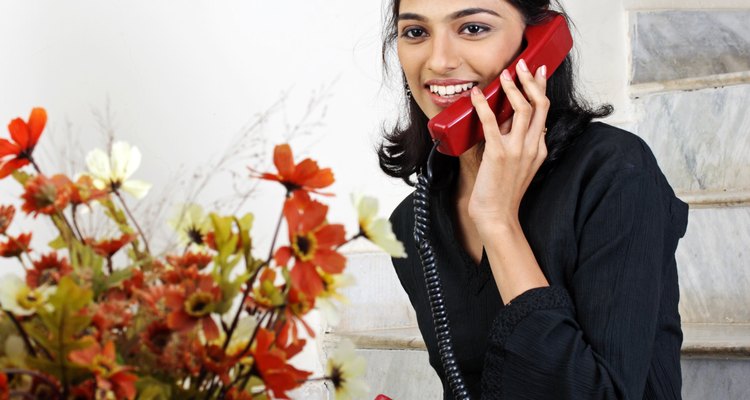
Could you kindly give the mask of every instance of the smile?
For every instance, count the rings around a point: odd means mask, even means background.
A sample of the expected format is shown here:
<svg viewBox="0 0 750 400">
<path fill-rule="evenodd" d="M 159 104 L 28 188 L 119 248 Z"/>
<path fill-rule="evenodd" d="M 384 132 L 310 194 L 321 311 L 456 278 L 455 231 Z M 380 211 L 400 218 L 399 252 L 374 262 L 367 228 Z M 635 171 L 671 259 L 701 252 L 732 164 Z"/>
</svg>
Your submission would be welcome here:
<svg viewBox="0 0 750 400">
<path fill-rule="evenodd" d="M 464 84 L 448 85 L 434 85 L 436 84 L 429 85 L 429 89 L 431 93 L 437 94 L 444 97 L 449 96 L 459 95 L 469 90 L 474 86 L 476 86 L 476 82 L 469 82 Z"/>
</svg>

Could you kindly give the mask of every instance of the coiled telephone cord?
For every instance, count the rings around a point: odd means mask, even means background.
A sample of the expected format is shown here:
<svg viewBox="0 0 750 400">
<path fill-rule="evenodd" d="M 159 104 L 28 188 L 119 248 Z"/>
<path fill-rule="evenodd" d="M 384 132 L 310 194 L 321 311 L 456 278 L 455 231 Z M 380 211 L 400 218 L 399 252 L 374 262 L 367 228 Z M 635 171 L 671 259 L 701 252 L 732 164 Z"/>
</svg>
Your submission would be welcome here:
<svg viewBox="0 0 750 400">
<path fill-rule="evenodd" d="M 414 237 L 422 264 L 435 331 L 439 353 L 445 374 L 454 398 L 458 400 L 469 400 L 470 396 L 457 362 L 452 343 L 449 326 L 449 322 L 441 283 L 437 270 L 437 258 L 429 238 L 431 230 L 430 217 L 430 206 L 429 193 L 432 181 L 433 158 L 439 142 L 435 141 L 432 149 L 428 157 L 426 168 L 418 175 L 413 204 L 415 216 Z"/>
</svg>

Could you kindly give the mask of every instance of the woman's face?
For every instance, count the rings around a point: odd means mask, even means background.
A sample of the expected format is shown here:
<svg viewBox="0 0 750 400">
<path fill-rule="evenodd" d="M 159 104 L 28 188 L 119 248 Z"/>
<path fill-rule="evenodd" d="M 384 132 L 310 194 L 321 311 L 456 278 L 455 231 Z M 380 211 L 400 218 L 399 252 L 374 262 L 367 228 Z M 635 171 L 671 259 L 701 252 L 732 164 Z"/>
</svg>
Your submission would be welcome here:
<svg viewBox="0 0 750 400">
<path fill-rule="evenodd" d="M 399 60 L 415 100 L 427 117 L 431 118 L 462 96 L 469 96 L 471 86 L 486 87 L 520 53 L 525 25 L 522 14 L 505 0 L 402 0 L 399 7 L 397 48 Z"/>
</svg>

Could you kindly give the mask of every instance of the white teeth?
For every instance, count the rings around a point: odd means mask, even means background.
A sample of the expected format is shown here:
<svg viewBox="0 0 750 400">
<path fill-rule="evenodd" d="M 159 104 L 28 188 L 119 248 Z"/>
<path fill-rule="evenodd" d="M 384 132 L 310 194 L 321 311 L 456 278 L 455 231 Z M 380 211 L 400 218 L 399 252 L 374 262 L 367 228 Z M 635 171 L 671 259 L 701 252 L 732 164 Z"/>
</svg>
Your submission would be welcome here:
<svg viewBox="0 0 750 400">
<path fill-rule="evenodd" d="M 463 92 L 472 88 L 476 84 L 472 83 L 465 83 L 467 84 L 451 85 L 446 86 L 434 85 L 429 86 L 431 92 L 439 94 L 441 96 L 449 96 Z"/>
</svg>

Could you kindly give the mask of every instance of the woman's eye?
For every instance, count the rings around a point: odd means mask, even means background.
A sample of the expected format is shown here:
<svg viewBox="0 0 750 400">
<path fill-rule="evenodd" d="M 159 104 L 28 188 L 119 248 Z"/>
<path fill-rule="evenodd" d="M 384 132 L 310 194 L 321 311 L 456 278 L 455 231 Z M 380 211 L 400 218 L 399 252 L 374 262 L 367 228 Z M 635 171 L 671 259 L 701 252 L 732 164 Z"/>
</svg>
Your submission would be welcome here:
<svg viewBox="0 0 750 400">
<path fill-rule="evenodd" d="M 489 28 L 485 26 L 476 24 L 467 24 L 462 27 L 461 31 L 462 33 L 466 33 L 470 35 L 477 35 L 484 32 L 488 30 Z"/>
<path fill-rule="evenodd" d="M 423 29 L 419 28 L 409 28 L 404 30 L 402 36 L 409 38 L 419 38 L 423 37 L 426 33 Z"/>
</svg>

